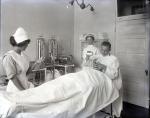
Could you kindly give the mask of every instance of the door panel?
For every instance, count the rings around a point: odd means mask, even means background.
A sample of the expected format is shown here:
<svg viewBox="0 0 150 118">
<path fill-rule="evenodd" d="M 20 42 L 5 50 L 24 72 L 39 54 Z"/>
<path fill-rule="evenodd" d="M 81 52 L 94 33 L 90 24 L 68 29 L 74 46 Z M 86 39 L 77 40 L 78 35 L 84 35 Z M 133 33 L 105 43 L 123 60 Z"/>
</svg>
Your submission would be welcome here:
<svg viewBox="0 0 150 118">
<path fill-rule="evenodd" d="M 139 39 L 135 38 L 130 39 L 128 38 L 121 37 L 117 37 L 118 39 L 116 43 L 117 45 L 116 49 L 117 47 L 117 53 L 130 53 L 137 54 L 135 53 L 143 54 L 145 51 L 145 38 L 143 38 L 143 37 Z M 129 35 L 127 34 L 119 34 L 122 35 Z"/>
<path fill-rule="evenodd" d="M 142 72 L 146 71 L 145 70 L 145 55 L 143 54 L 139 54 L 127 53 L 129 52 L 126 53 L 122 52 L 122 54 L 118 53 L 117 52 L 117 57 L 118 57 L 120 61 L 120 65 L 122 65 L 122 67 L 128 68 L 128 69 L 132 67 L 136 69 L 133 70 L 140 69 L 141 69 Z M 127 45 L 126 47 L 128 47 Z"/>
<path fill-rule="evenodd" d="M 146 41 L 147 43 L 146 32 L 146 18 L 128 19 L 123 18 L 123 20 L 120 20 L 116 22 L 116 47 L 115 52 L 117 57 L 119 58 L 121 70 L 123 77 L 124 98 L 124 101 L 126 101 L 130 103 L 145 107 L 148 107 L 148 101 L 147 78 L 145 74 L 145 70 L 147 62 L 146 63 L 147 53 L 146 55 L 147 46 Z"/>
</svg>

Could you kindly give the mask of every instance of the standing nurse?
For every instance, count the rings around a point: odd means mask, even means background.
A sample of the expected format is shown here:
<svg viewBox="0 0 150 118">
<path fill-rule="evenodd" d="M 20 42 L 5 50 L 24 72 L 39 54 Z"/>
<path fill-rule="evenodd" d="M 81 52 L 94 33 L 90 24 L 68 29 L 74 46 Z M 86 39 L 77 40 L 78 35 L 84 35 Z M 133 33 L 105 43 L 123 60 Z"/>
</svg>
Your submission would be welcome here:
<svg viewBox="0 0 150 118">
<path fill-rule="evenodd" d="M 29 68 L 29 61 L 27 57 L 23 52 L 24 51 L 25 51 L 28 46 L 28 45 L 30 42 L 30 40 L 27 35 L 26 31 L 22 28 L 21 27 L 17 29 L 13 36 L 10 37 L 10 43 L 13 47 L 13 50 L 8 51 L 4 56 L 3 59 L 3 66 L 5 70 L 7 77 L 9 80 L 7 87 L 7 91 L 10 92 L 14 92 L 27 89 L 31 87 L 34 87 L 33 84 L 28 81 L 27 72 Z"/>
<path fill-rule="evenodd" d="M 100 52 L 98 48 L 94 46 L 94 42 L 95 40 L 94 35 L 90 34 L 88 34 L 85 39 L 86 39 L 86 40 L 88 44 L 86 48 L 84 48 L 82 56 L 83 61 L 82 64 L 83 67 L 88 65 L 88 67 L 90 62 L 88 63 L 89 60 L 91 56 L 98 55 L 100 54 Z"/>
</svg>

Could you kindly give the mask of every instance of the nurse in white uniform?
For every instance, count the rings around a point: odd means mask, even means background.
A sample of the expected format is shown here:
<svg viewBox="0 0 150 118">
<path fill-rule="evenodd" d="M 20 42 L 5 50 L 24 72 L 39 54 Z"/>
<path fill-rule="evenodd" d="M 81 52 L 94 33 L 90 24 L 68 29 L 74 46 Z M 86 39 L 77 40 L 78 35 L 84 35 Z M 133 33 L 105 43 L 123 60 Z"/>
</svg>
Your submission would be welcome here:
<svg viewBox="0 0 150 118">
<path fill-rule="evenodd" d="M 91 56 L 97 55 L 101 54 L 100 53 L 98 48 L 94 46 L 94 39 L 95 41 L 94 35 L 90 34 L 85 37 L 87 38 L 85 38 L 88 44 L 86 48 L 84 48 L 82 56 L 83 61 L 82 64 L 83 67 L 88 65 L 85 64 L 89 64 L 91 62 L 88 63 L 89 60 Z"/>
<path fill-rule="evenodd" d="M 11 50 L 6 53 L 3 58 L 3 66 L 6 73 L 7 77 L 9 80 L 6 91 L 7 90 L 9 92 L 14 92 L 27 89 L 31 87 L 34 87 L 33 84 L 28 81 L 27 73 L 29 70 L 29 61 L 27 57 L 23 52 L 27 48 L 29 43 L 30 43 L 30 40 L 27 35 L 26 31 L 22 28 L 21 27 L 17 29 L 13 36 L 10 37 L 10 43 L 13 47 L 13 50 Z M 36 65 L 35 63 L 34 66 Z"/>
</svg>

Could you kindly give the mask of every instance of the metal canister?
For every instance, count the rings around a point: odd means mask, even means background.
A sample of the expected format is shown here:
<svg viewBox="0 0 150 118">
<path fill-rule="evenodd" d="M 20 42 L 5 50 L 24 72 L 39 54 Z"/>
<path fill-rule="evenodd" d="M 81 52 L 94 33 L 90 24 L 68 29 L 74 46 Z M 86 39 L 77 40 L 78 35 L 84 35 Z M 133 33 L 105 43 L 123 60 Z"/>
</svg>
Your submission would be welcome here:
<svg viewBox="0 0 150 118">
<path fill-rule="evenodd" d="M 37 37 L 37 59 L 40 59 L 41 57 L 45 57 L 45 45 L 44 38 L 41 36 L 40 35 L 38 39 Z"/>
</svg>

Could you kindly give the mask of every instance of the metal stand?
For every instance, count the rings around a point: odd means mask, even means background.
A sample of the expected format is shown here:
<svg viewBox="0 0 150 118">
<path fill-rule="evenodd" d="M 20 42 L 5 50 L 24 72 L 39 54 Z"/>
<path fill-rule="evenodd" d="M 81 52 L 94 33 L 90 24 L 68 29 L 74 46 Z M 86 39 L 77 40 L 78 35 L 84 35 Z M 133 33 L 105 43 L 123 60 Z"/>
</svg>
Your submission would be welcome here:
<svg viewBox="0 0 150 118">
<path fill-rule="evenodd" d="M 114 118 L 113 111 L 113 107 L 111 102 L 110 107 L 110 113 L 104 111 L 100 111 L 106 114 L 107 115 L 103 118 Z"/>
<path fill-rule="evenodd" d="M 48 69 L 44 68 L 41 68 L 43 69 L 33 70 L 31 71 L 37 75 L 38 76 L 34 78 L 33 81 L 33 82 L 35 86 L 40 86 L 38 85 L 42 84 L 43 80 L 44 82 L 46 78 L 46 70 Z"/>
</svg>

